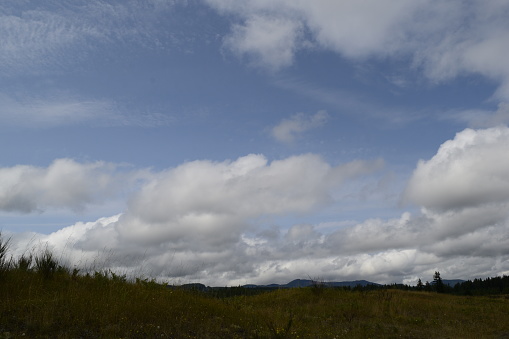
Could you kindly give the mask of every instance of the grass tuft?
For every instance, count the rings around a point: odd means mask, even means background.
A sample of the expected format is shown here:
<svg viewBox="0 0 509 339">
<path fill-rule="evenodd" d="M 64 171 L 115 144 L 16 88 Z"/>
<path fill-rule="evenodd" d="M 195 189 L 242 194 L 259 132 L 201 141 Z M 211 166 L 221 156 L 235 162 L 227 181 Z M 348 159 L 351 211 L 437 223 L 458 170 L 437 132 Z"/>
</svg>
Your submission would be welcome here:
<svg viewBox="0 0 509 339">
<path fill-rule="evenodd" d="M 64 270 L 63 266 L 60 266 L 57 261 L 54 257 L 53 253 L 47 248 L 41 253 L 35 257 L 35 267 L 37 272 L 42 275 L 45 279 L 49 279 L 53 277 L 57 270 L 63 271 Z"/>
<path fill-rule="evenodd" d="M 31 269 L 34 259 L 32 254 L 31 253 L 29 254 L 24 254 L 19 257 L 16 264 L 16 268 L 19 270 L 24 271 L 28 271 Z"/>
<path fill-rule="evenodd" d="M 0 279 L 10 270 L 12 263 L 12 256 L 10 259 L 8 256 L 8 252 L 10 244 L 11 239 L 4 240 L 0 231 Z"/>
</svg>

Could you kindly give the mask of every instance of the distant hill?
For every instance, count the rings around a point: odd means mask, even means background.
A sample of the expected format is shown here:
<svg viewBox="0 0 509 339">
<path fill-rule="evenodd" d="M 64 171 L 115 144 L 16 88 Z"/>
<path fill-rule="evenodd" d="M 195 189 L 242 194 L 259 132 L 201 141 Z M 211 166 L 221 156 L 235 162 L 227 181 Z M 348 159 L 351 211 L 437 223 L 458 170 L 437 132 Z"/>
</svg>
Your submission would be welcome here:
<svg viewBox="0 0 509 339">
<path fill-rule="evenodd" d="M 318 283 L 330 287 L 348 287 L 353 288 L 359 286 L 364 287 L 369 285 L 376 286 L 384 286 L 380 284 L 364 280 L 345 281 L 337 282 L 325 282 L 315 281 L 308 279 L 296 279 L 285 284 L 271 284 L 265 285 L 247 284 L 240 287 L 246 288 L 250 288 L 257 289 L 255 288 L 267 289 L 290 288 L 308 287 Z M 179 287 L 186 289 L 203 291 L 207 290 L 211 288 L 200 283 L 191 283 L 189 284 L 185 284 Z M 457 279 L 442 279 L 443 283 L 448 286 L 453 287 L 458 283 L 466 282 L 465 280 Z"/>
<path fill-rule="evenodd" d="M 454 287 L 457 283 L 462 283 L 466 281 L 464 280 L 458 279 L 454 279 L 446 280 L 448 279 L 444 279 L 442 280 L 444 284 L 450 286 L 450 287 Z"/>
<path fill-rule="evenodd" d="M 306 287 L 311 286 L 317 283 L 316 281 L 303 279 L 296 279 L 286 284 L 280 284 L 258 285 L 254 285 L 252 284 L 241 286 L 247 288 L 287 288 Z M 368 285 L 382 286 L 379 284 L 375 283 L 364 280 L 357 280 L 353 281 L 331 282 L 317 282 L 330 287 L 353 287 L 360 286 L 364 287 Z"/>
</svg>

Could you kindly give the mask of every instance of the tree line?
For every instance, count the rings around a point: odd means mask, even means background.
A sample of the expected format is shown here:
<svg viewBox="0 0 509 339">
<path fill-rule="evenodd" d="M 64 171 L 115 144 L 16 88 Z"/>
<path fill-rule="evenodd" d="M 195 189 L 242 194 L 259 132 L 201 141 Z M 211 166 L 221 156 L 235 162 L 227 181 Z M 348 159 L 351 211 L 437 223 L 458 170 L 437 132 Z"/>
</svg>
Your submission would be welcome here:
<svg viewBox="0 0 509 339">
<path fill-rule="evenodd" d="M 494 295 L 509 294 L 509 276 L 504 275 L 495 277 L 489 277 L 484 279 L 478 278 L 457 283 L 452 286 L 444 282 L 438 271 L 434 273 L 432 282 L 427 281 L 424 283 L 419 278 L 416 286 L 412 286 L 404 284 L 397 284 L 383 285 L 383 288 L 390 288 L 408 290 L 413 290 L 430 292 L 445 293 L 461 295 Z"/>
</svg>

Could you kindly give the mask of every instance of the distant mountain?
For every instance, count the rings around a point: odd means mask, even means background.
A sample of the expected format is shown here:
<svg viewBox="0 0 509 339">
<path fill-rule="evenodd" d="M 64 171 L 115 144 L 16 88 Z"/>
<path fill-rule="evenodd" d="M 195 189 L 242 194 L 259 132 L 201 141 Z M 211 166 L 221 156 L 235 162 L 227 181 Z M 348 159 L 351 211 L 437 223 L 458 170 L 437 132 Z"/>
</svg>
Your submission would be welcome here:
<svg viewBox="0 0 509 339">
<path fill-rule="evenodd" d="M 451 286 L 449 287 L 454 287 L 457 283 L 461 283 L 466 281 L 464 280 L 458 279 L 454 279 L 446 280 L 448 279 L 443 279 L 442 282 L 446 285 Z"/>
<path fill-rule="evenodd" d="M 279 284 L 259 285 L 255 285 L 251 284 L 242 286 L 248 288 L 286 288 L 307 287 L 311 286 L 317 283 L 322 284 L 326 286 L 333 287 L 353 287 L 360 286 L 364 287 L 368 285 L 382 286 L 379 284 L 375 283 L 364 280 L 346 281 L 338 282 L 318 282 L 311 280 L 300 279 L 296 279 L 286 284 Z"/>
<path fill-rule="evenodd" d="M 353 288 L 357 286 L 365 287 L 369 285 L 378 286 L 383 286 L 382 284 L 374 283 L 369 281 L 363 280 L 348 281 L 336 282 L 324 282 L 316 281 L 308 279 L 296 279 L 286 284 L 273 284 L 263 285 L 247 284 L 240 287 L 247 288 L 260 288 L 267 289 L 290 288 L 308 287 L 315 284 L 319 284 L 330 287 L 348 287 Z M 179 287 L 186 289 L 193 290 L 205 291 L 211 288 L 200 283 L 192 283 L 188 284 L 185 284 Z M 458 283 L 466 282 L 465 280 L 457 279 L 443 279 L 442 282 L 446 285 L 453 287 Z"/>
<path fill-rule="evenodd" d="M 347 287 L 345 286 L 353 287 L 360 286 L 364 287 L 370 285 L 379 286 L 383 286 L 380 284 L 364 280 L 356 280 L 354 281 L 332 282 L 328 283 L 327 284 L 331 286 L 338 287 Z"/>
</svg>

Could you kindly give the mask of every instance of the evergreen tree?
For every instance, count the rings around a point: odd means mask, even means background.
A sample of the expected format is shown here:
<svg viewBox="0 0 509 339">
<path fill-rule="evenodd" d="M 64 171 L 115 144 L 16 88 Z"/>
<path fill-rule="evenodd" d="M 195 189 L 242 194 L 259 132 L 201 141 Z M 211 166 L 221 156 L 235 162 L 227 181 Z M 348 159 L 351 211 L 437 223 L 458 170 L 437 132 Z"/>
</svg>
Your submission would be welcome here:
<svg viewBox="0 0 509 339">
<path fill-rule="evenodd" d="M 422 291 L 424 286 L 420 278 L 419 277 L 417 284 L 417 290 Z"/>
<path fill-rule="evenodd" d="M 445 289 L 444 284 L 440 276 L 440 272 L 436 271 L 433 278 L 433 282 L 436 292 L 440 293 L 444 293 Z"/>
</svg>

